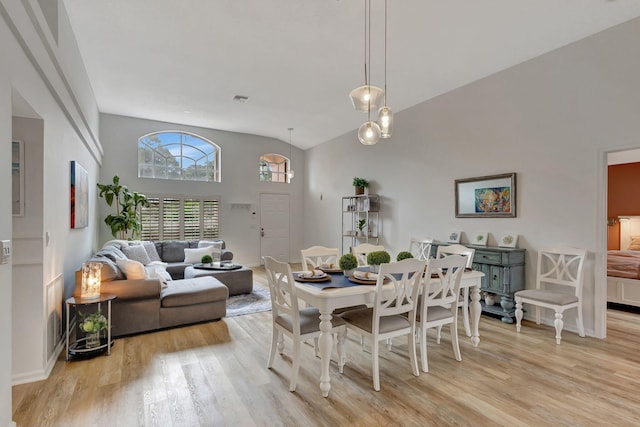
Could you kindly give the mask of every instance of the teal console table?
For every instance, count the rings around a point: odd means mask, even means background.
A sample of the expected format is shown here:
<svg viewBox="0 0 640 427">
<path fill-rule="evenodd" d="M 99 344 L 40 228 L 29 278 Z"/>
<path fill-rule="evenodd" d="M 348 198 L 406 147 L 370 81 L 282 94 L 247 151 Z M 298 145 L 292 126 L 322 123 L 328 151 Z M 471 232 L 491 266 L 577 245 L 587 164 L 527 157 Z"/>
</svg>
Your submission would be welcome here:
<svg viewBox="0 0 640 427">
<path fill-rule="evenodd" d="M 514 323 L 515 314 L 514 293 L 525 288 L 524 274 L 525 259 L 526 249 L 518 249 L 464 245 L 475 250 L 472 269 L 485 273 L 481 281 L 481 291 L 499 295 L 501 299 L 491 306 L 481 300 L 482 311 L 501 316 L 501 320 L 506 323 Z M 445 242 L 433 242 L 431 256 L 435 257 L 439 245 L 451 245 Z"/>
</svg>

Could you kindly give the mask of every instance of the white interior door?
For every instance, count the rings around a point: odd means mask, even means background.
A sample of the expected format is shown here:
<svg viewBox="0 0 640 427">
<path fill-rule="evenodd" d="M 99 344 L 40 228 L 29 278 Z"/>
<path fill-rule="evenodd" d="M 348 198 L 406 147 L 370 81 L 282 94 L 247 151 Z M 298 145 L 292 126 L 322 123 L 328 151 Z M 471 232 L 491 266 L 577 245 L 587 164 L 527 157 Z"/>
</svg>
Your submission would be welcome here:
<svg viewBox="0 0 640 427">
<path fill-rule="evenodd" d="M 260 195 L 260 199 L 261 255 L 261 264 L 265 264 L 263 260 L 264 256 L 270 256 L 282 262 L 290 262 L 289 246 L 290 234 L 290 215 L 289 204 L 290 202 L 288 194 L 277 194 L 265 193 Z"/>
</svg>

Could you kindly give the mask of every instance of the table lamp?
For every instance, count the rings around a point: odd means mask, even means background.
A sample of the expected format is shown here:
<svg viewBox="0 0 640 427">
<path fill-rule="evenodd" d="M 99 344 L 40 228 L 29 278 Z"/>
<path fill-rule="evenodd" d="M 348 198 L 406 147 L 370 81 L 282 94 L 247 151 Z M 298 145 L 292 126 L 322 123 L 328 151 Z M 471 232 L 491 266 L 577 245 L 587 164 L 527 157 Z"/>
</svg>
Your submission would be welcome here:
<svg viewBox="0 0 640 427">
<path fill-rule="evenodd" d="M 90 262 L 82 264 L 82 277 L 81 298 L 86 299 L 96 299 L 100 297 L 101 273 L 102 263 L 96 262 Z"/>
</svg>

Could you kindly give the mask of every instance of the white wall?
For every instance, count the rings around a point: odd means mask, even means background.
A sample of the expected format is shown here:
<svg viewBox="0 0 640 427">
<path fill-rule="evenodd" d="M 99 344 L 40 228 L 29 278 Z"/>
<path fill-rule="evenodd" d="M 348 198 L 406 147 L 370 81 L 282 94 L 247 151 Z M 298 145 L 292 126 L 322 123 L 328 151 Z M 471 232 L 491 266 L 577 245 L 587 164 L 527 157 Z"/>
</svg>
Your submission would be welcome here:
<svg viewBox="0 0 640 427">
<path fill-rule="evenodd" d="M 111 183 L 114 175 L 119 175 L 121 183 L 125 184 L 132 190 L 147 194 L 160 193 L 220 196 L 221 200 L 221 236 L 226 242 L 227 248 L 233 252 L 235 261 L 249 266 L 260 265 L 260 223 L 258 202 L 260 193 L 282 193 L 290 195 L 291 207 L 291 251 L 292 261 L 298 261 L 302 240 L 304 172 L 303 167 L 303 152 L 295 147 L 292 151 L 292 165 L 297 174 L 291 184 L 258 182 L 258 167 L 260 154 L 278 153 L 288 157 L 289 149 L 288 143 L 271 138 L 120 116 L 100 114 L 100 138 L 105 149 L 103 167 L 100 173 L 100 183 Z M 221 146 L 221 168 L 222 178 L 220 183 L 146 179 L 137 177 L 137 139 L 151 132 L 172 130 L 187 131 L 204 137 Z M 100 228 L 100 243 L 113 238 L 108 227 L 102 222 Z M 99 203 L 101 221 L 111 212 L 102 198 Z M 251 210 L 231 209 L 231 203 L 251 203 Z"/>
<path fill-rule="evenodd" d="M 0 140 L 7 142 L 0 145 L 0 198 L 11 199 L 10 147 L 8 143 L 13 137 L 13 116 L 19 114 L 17 107 L 24 100 L 42 122 L 39 153 L 28 154 L 24 165 L 41 169 L 30 171 L 40 175 L 39 185 L 29 186 L 24 221 L 35 219 L 36 226 L 29 230 L 35 242 L 29 242 L 37 253 L 27 255 L 17 244 L 15 255 L 16 264 L 25 265 L 31 259 L 40 260 L 40 271 L 25 290 L 24 283 L 14 279 L 11 264 L 0 266 L 0 325 L 0 342 L 14 344 L 0 346 L 0 426 L 11 426 L 11 383 L 46 378 L 56 358 L 50 352 L 61 343 L 50 338 L 48 303 L 63 296 L 50 296 L 50 290 L 58 289 L 68 296 L 74 285 L 73 271 L 90 255 L 96 240 L 95 195 L 90 196 L 91 217 L 89 228 L 69 230 L 69 173 L 71 160 L 78 160 L 88 171 L 91 185 L 96 186 L 101 149 L 97 140 L 97 108 L 86 79 L 79 79 L 69 86 L 68 77 L 58 71 L 77 66 L 78 53 L 74 43 L 69 43 L 71 34 L 66 19 L 61 19 L 57 28 L 64 36 L 55 41 L 36 2 L 16 2 L 12 0 L 0 0 L 0 57 L 4 58 L 0 63 Z M 11 239 L 13 220 L 9 204 L 0 205 L 0 239 Z M 32 329 L 20 329 L 20 335 L 12 336 L 13 324 L 34 325 Z M 18 130 L 19 124 L 16 128 L 17 137 L 32 138 L 29 129 Z M 29 225 L 17 223 L 16 233 L 23 233 Z M 64 17 L 64 9 L 60 6 L 58 15 Z M 14 104 L 13 93 L 21 100 Z M 12 292 L 19 285 L 19 292 Z"/>
<path fill-rule="evenodd" d="M 596 317 L 604 302 L 599 300 L 603 288 L 604 212 L 603 164 L 606 150 L 640 146 L 640 122 L 637 118 L 640 104 L 640 20 L 636 19 L 403 111 L 396 115 L 393 137 L 370 147 L 359 145 L 354 131 L 307 151 L 307 189 L 305 201 L 305 221 L 317 225 L 305 228 L 305 245 L 317 244 L 340 247 L 340 196 L 352 194 L 351 179 L 356 175 L 371 180 L 371 192 L 384 196 L 382 211 L 384 226 L 382 243 L 394 254 L 407 248 L 411 235 L 426 235 L 444 240 L 452 229 L 464 230 L 463 243 L 473 231 L 490 231 L 489 246 L 496 246 L 496 235 L 504 231 L 520 233 L 519 247 L 527 249 L 526 287 L 534 286 L 536 251 L 542 246 L 563 244 L 586 248 L 589 252 L 585 289 L 585 326 L 589 334 L 596 335 Z M 454 213 L 454 179 L 517 172 L 517 219 L 456 219 Z M 575 329 L 575 322 L 572 313 L 565 318 L 567 329 Z M 324 201 L 319 200 L 320 191 L 324 193 Z"/>
</svg>

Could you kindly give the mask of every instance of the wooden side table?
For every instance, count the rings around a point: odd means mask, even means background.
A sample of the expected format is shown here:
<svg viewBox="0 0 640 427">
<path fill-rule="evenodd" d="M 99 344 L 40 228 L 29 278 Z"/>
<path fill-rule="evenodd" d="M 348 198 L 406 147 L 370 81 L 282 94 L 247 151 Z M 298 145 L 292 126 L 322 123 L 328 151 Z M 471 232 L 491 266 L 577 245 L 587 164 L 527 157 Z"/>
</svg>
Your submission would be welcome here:
<svg viewBox="0 0 640 427">
<path fill-rule="evenodd" d="M 100 294 L 99 298 L 88 299 L 79 297 L 71 297 L 66 300 L 66 359 L 67 361 L 74 357 L 83 357 L 93 356 L 102 353 L 106 349 L 109 356 L 112 344 L 111 329 L 111 303 L 118 296 L 110 294 Z M 104 302 L 107 306 L 107 312 L 106 317 L 107 321 L 106 336 L 106 340 L 100 339 L 100 345 L 89 348 L 86 347 L 86 338 L 75 339 L 75 333 L 73 341 L 71 339 L 71 330 L 70 326 L 71 308 L 75 309 L 79 306 L 84 306 L 97 305 L 97 310 L 100 311 Z M 72 327 L 75 329 L 77 320 Z"/>
</svg>

